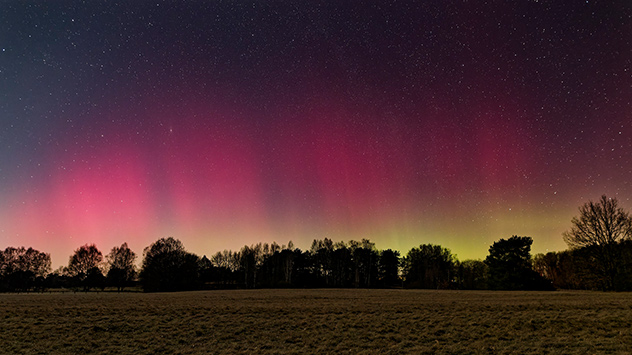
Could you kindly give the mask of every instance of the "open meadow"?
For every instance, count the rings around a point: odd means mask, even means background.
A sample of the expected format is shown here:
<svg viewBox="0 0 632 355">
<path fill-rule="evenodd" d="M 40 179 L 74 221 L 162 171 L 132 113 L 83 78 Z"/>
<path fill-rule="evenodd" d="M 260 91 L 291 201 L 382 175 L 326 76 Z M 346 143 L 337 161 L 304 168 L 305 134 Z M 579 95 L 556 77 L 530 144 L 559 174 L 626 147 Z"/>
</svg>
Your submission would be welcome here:
<svg viewBox="0 0 632 355">
<path fill-rule="evenodd" d="M 141 293 L 78 293 L 0 294 L 0 352 L 13 354 L 86 353 L 128 354 L 133 353 L 167 353 L 190 354 L 223 353 L 374 353 L 501 354 L 632 354 L 632 293 L 568 292 L 520 292 L 333 289 L 232 290 L 145 294 Z"/>
</svg>

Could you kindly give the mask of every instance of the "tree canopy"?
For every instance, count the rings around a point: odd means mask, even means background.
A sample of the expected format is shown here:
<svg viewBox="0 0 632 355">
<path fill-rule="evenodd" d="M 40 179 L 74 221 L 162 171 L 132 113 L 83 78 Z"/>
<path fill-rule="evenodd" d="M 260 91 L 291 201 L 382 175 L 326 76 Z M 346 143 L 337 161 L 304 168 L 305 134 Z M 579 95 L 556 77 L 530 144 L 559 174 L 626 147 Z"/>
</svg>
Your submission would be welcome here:
<svg viewBox="0 0 632 355">
<path fill-rule="evenodd" d="M 144 256 L 142 268 L 140 275 L 140 281 L 145 291 L 177 291 L 191 289 L 195 289 L 198 285 L 199 261 L 197 256 L 186 251 L 181 241 L 169 237 L 160 239 L 144 249 Z"/>
<path fill-rule="evenodd" d="M 69 274 L 83 280 L 87 275 L 89 270 L 93 268 L 99 268 L 103 260 L 103 256 L 100 250 L 99 251 L 95 244 L 85 244 L 77 249 L 69 259 L 68 270 Z"/>
<path fill-rule="evenodd" d="M 455 272 L 455 263 L 456 259 L 449 249 L 436 245 L 428 244 L 424 244 L 417 248 L 412 248 L 404 258 L 402 262 L 404 279 L 407 287 L 436 289 L 439 288 L 451 288 L 450 284 Z"/>
<path fill-rule="evenodd" d="M 32 248 L 18 247 L 20 248 L 8 247 L 3 251 L 0 250 L 0 290 L 25 291 L 35 287 L 40 287 L 42 284 L 41 280 L 51 271 L 51 261 L 50 254 L 40 252 Z"/>
<path fill-rule="evenodd" d="M 493 244 L 489 249 L 489 254 L 485 261 L 488 267 L 488 282 L 491 289 L 510 290 L 522 290 L 545 289 L 551 288 L 550 284 L 540 275 L 533 270 L 531 262 L 530 248 L 533 241 L 530 237 L 513 236 L 508 239 L 501 239 Z"/>
<path fill-rule="evenodd" d="M 120 291 L 126 286 L 130 284 L 134 279 L 136 275 L 136 265 L 135 267 L 136 254 L 128 247 L 127 243 L 123 243 L 120 247 L 114 247 L 106 257 L 109 269 L 108 271 L 107 278 L 110 284 L 115 285 L 118 289 Z"/>
</svg>

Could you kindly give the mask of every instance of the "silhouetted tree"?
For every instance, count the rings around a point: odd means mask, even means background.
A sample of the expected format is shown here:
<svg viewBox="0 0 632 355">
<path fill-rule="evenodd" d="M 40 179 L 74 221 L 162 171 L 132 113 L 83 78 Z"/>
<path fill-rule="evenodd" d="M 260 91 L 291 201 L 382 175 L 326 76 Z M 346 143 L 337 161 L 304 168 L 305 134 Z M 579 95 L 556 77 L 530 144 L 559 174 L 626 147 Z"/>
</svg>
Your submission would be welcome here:
<svg viewBox="0 0 632 355">
<path fill-rule="evenodd" d="M 632 291 L 632 240 L 626 240 L 619 243 L 620 245 L 621 258 L 620 271 L 615 279 L 615 285 L 618 285 L 619 290 Z"/>
<path fill-rule="evenodd" d="M 552 289 L 551 283 L 533 270 L 531 262 L 530 250 L 532 242 L 532 238 L 526 237 L 513 236 L 507 240 L 501 239 L 493 244 L 489 249 L 489 254 L 485 261 L 488 267 L 488 279 L 489 287 L 493 289 L 504 290 L 541 290 Z"/>
<path fill-rule="evenodd" d="M 87 244 L 78 248 L 70 258 L 67 270 L 68 274 L 72 276 L 80 276 L 82 280 L 87 274 L 88 270 L 95 267 L 100 267 L 103 260 L 103 255 L 98 249 L 95 244 Z"/>
<path fill-rule="evenodd" d="M 379 282 L 382 287 L 391 287 L 400 285 L 399 273 L 400 257 L 400 252 L 388 249 L 380 252 L 378 267 Z"/>
<path fill-rule="evenodd" d="M 293 277 L 295 270 L 294 260 L 295 256 L 295 251 L 289 248 L 294 246 L 290 240 L 287 248 L 285 245 L 280 246 L 275 242 L 269 245 L 263 243 L 263 249 L 262 261 L 257 268 L 257 287 L 287 287 L 292 285 L 293 281 Z"/>
<path fill-rule="evenodd" d="M 287 248 L 285 248 L 280 252 L 281 266 L 283 277 L 283 283 L 286 285 L 292 285 L 293 280 L 292 277 L 294 273 L 294 264 L 295 252 L 293 249 L 293 244 L 290 240 Z"/>
<path fill-rule="evenodd" d="M 344 287 L 357 286 L 354 284 L 357 265 L 357 261 L 355 261 L 353 255 L 354 251 L 343 242 L 334 243 L 333 249 L 329 256 L 330 260 L 329 264 L 331 269 L 329 279 L 329 285 L 335 287 Z"/>
<path fill-rule="evenodd" d="M 214 267 L 214 280 L 225 287 L 228 285 L 236 285 L 240 282 L 240 278 L 238 275 L 240 264 L 239 260 L 240 258 L 238 254 L 228 250 L 224 250 L 223 252 L 218 252 L 211 257 L 211 261 Z"/>
<path fill-rule="evenodd" d="M 594 267 L 593 274 L 599 278 L 602 290 L 617 290 L 622 288 L 623 283 L 628 277 L 624 271 L 625 266 L 623 265 L 625 261 L 622 257 L 622 249 L 620 245 L 623 241 L 632 240 L 632 219 L 628 213 L 618 206 L 618 201 L 603 195 L 598 203 L 590 201 L 579 208 L 580 215 L 572 219 L 572 226 L 570 230 L 564 233 L 563 237 L 568 246 L 573 250 L 582 249 L 588 260 Z"/>
<path fill-rule="evenodd" d="M 312 268 L 312 272 L 319 285 L 319 286 L 331 286 L 332 265 L 332 256 L 334 249 L 333 241 L 325 237 L 323 240 L 314 240 L 310 250 L 310 257 Z"/>
<path fill-rule="evenodd" d="M 538 254 L 533 257 L 533 268 L 539 274 L 550 281 L 555 288 L 562 289 L 592 289 L 596 287 L 590 282 L 588 277 L 581 276 L 591 267 L 586 267 L 584 257 L 579 250 L 568 250 L 559 252 L 549 252 L 545 254 Z"/>
<path fill-rule="evenodd" d="M 215 269 L 211 261 L 204 255 L 199 261 L 199 268 L 200 282 L 205 285 L 210 284 L 215 281 Z"/>
<path fill-rule="evenodd" d="M 119 292 L 133 281 L 136 275 L 136 265 L 135 267 L 136 254 L 128 247 L 127 243 L 123 243 L 120 247 L 114 247 L 106 257 L 109 268 L 107 276 L 107 279 L 110 285 L 117 287 Z"/>
<path fill-rule="evenodd" d="M 103 258 L 101 251 L 99 251 L 95 244 L 87 244 L 78 248 L 70 258 L 68 266 L 66 270 L 67 274 L 72 278 L 75 287 L 80 287 L 87 291 L 91 286 L 85 281 L 88 275 L 88 271 L 94 268 L 100 268 L 102 264 Z M 92 274 L 94 277 L 95 271 L 93 270 Z M 92 278 L 89 282 L 93 282 Z"/>
<path fill-rule="evenodd" d="M 487 279 L 488 269 L 486 263 L 480 260 L 465 260 L 465 261 L 457 263 L 457 284 L 460 289 L 473 290 L 482 290 L 487 288 Z"/>
<path fill-rule="evenodd" d="M 15 291 L 27 291 L 33 289 L 42 289 L 44 286 L 43 280 L 51 269 L 51 262 L 50 255 L 46 253 L 40 252 L 32 248 L 18 247 L 20 248 L 8 247 L 4 251 L 0 251 L 0 290 Z"/>
<path fill-rule="evenodd" d="M 144 249 L 144 257 L 142 267 L 140 274 L 140 282 L 145 292 L 166 291 L 175 291 L 195 289 L 199 287 L 199 265 L 197 256 L 186 251 L 183 245 L 179 240 L 170 237 L 160 239 Z"/>
<path fill-rule="evenodd" d="M 232 271 L 238 270 L 240 266 L 240 257 L 238 252 L 234 252 L 227 250 L 222 251 L 224 252 L 218 252 L 211 257 L 211 261 L 215 267 L 226 268 Z"/>
<path fill-rule="evenodd" d="M 1 253 L 3 262 L 0 266 L 0 270 L 6 270 L 7 268 L 15 270 L 31 271 L 36 276 L 44 276 L 51 270 L 51 264 L 50 255 L 46 253 L 40 252 L 32 248 L 19 247 L 19 248 L 8 247 Z"/>
<path fill-rule="evenodd" d="M 34 285 L 35 281 L 35 277 L 32 271 L 28 270 L 17 270 L 7 275 L 6 279 L 9 290 L 14 291 L 21 292 L 25 292 L 30 290 Z"/>
<path fill-rule="evenodd" d="M 87 271 L 85 279 L 83 281 L 84 291 L 88 291 L 91 289 L 99 289 L 103 290 L 106 285 L 106 278 L 99 267 L 92 267 Z"/>
<path fill-rule="evenodd" d="M 67 267 L 61 266 L 60 267 L 47 275 L 44 281 L 45 288 L 69 288 L 73 287 L 70 277 L 67 272 Z"/>
<path fill-rule="evenodd" d="M 419 247 L 411 249 L 402 261 L 404 278 L 406 287 L 417 288 L 435 289 L 440 288 L 450 288 L 455 266 L 455 257 L 451 254 L 450 250 L 437 245 L 426 244 Z"/>
<path fill-rule="evenodd" d="M 362 242 L 351 241 L 349 242 L 354 270 L 354 274 L 353 285 L 356 287 L 371 287 L 375 286 L 378 274 L 378 254 L 374 244 L 367 239 L 362 239 Z"/>
<path fill-rule="evenodd" d="M 246 288 L 253 288 L 257 287 L 257 279 L 259 268 L 263 262 L 263 258 L 264 256 L 263 252 L 264 246 L 260 243 L 250 246 L 244 246 L 239 253 L 240 257 L 240 268 L 243 273 L 244 279 L 244 283 Z"/>
<path fill-rule="evenodd" d="M 318 275 L 314 272 L 315 270 L 314 264 L 311 253 L 307 251 L 304 252 L 297 248 L 293 250 L 292 285 L 296 287 L 318 287 L 323 285 Z"/>
</svg>

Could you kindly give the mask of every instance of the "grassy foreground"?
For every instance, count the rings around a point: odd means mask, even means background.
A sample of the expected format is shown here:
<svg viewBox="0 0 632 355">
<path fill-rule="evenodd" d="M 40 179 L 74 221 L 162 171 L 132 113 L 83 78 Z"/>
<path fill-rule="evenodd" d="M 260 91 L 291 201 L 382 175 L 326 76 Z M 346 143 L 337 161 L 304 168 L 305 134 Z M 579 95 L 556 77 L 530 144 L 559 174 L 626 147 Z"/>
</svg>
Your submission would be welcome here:
<svg viewBox="0 0 632 355">
<path fill-rule="evenodd" d="M 238 290 L 153 294 L 132 293 L 0 294 L 0 353 L 107 353 L 111 354 L 158 353 L 204 354 L 209 353 L 356 353 L 519 354 L 632 354 L 632 293 L 564 292 L 499 292 L 400 290 L 352 290 L 320 289 L 316 290 Z"/>
</svg>

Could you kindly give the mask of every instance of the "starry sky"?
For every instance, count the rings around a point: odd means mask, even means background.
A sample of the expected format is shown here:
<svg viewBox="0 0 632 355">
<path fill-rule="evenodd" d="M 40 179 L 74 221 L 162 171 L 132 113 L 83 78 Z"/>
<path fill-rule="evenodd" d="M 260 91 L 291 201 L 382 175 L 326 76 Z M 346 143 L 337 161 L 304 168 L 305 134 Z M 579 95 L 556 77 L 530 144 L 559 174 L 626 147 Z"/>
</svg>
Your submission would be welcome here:
<svg viewBox="0 0 632 355">
<path fill-rule="evenodd" d="M 561 236 L 580 205 L 603 195 L 617 198 L 624 208 L 632 208 L 632 6 L 629 1 L 370 1 L 366 2 L 284 1 L 3 1 L 0 5 L 0 202 L 0 247 L 26 245 L 52 254 L 53 266 L 65 265 L 73 250 L 86 243 L 95 243 L 104 253 L 126 241 L 139 256 L 145 246 L 168 235 L 180 239 L 189 251 L 202 255 L 258 242 L 293 243 L 306 250 L 314 239 L 327 237 L 336 241 L 369 238 L 381 249 L 408 250 L 423 243 L 441 244 L 462 259 L 486 257 L 491 242 L 514 235 L 532 236 L 534 253 L 567 249 Z"/>
</svg>

